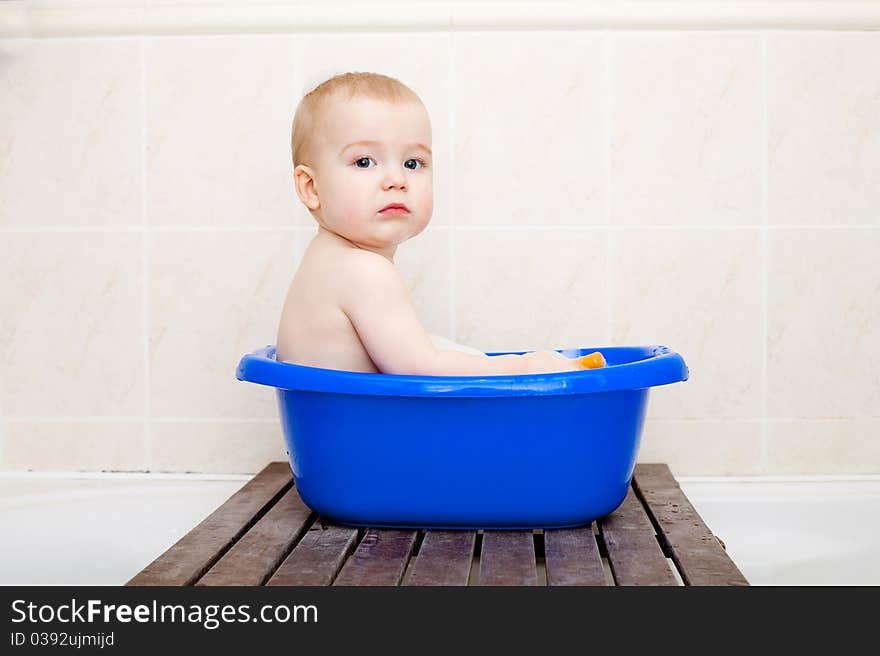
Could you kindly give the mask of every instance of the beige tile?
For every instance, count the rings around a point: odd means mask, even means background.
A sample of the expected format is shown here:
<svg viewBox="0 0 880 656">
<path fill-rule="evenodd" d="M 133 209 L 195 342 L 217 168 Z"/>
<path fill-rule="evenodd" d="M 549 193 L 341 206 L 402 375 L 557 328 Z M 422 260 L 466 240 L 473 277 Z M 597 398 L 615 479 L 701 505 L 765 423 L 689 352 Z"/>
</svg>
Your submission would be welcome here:
<svg viewBox="0 0 880 656">
<path fill-rule="evenodd" d="M 612 180 L 611 223 L 620 225 L 639 224 L 735 225 L 756 224 L 762 222 L 762 102 L 760 37 L 754 33 L 634 32 L 613 35 L 612 57 Z"/>
<path fill-rule="evenodd" d="M 456 230 L 454 234 L 455 280 L 454 296 L 456 323 L 455 340 L 487 352 L 495 351 L 585 347 L 608 344 L 607 302 L 605 266 L 606 234 L 602 229 Z"/>
<path fill-rule="evenodd" d="M 450 255 L 451 229 L 432 230 L 430 226 L 418 236 L 398 246 L 395 258 L 395 264 L 406 282 L 412 302 L 423 325 L 428 332 L 445 335 L 449 334 L 451 321 L 451 266 Z"/>
<path fill-rule="evenodd" d="M 686 382 L 658 389 L 651 416 L 666 418 L 730 418 L 753 419 L 762 416 L 762 378 L 763 364 L 762 263 L 759 231 L 755 229 L 667 230 L 645 228 L 612 232 L 611 294 L 612 336 L 614 343 L 624 345 L 663 344 L 680 353 L 689 367 L 690 379 Z"/>
<path fill-rule="evenodd" d="M 769 148 L 768 175 L 768 219 L 771 224 L 880 224 L 880 128 L 880 74 L 876 62 L 880 61 L 880 32 L 806 32 L 802 33 L 774 33 L 767 36 L 767 112 Z"/>
<path fill-rule="evenodd" d="M 146 68 L 147 148 L 146 206 L 149 224 L 164 226 L 293 226 L 296 206 L 299 202 L 294 192 L 290 151 L 290 128 L 293 114 L 292 39 L 289 35 L 233 35 L 185 37 L 148 37 L 145 43 Z"/>
<path fill-rule="evenodd" d="M 146 469 L 145 421 L 117 422 L 94 421 L 90 422 L 68 421 L 57 422 L 8 421 L 0 450 L 0 469 L 8 471 L 142 471 Z"/>
<path fill-rule="evenodd" d="M 438 225 L 448 225 L 450 221 L 448 203 L 451 160 L 449 148 L 449 130 L 450 94 L 449 61 L 450 35 L 443 33 L 389 33 L 295 34 L 296 101 L 323 81 L 337 74 L 348 72 L 374 72 L 394 77 L 408 86 L 420 96 L 428 111 L 432 125 L 434 208 L 432 222 Z M 310 225 L 314 220 L 299 202 L 296 214 L 301 225 Z"/>
<path fill-rule="evenodd" d="M 291 231 L 258 231 L 174 232 L 151 234 L 150 255 L 150 373 L 151 415 L 160 418 L 248 418 L 277 416 L 273 388 L 237 381 L 235 371 L 241 355 L 275 342 L 283 301 L 296 267 L 295 234 Z"/>
<path fill-rule="evenodd" d="M 644 427 L 637 460 L 643 463 L 659 462 L 668 464 L 674 476 L 732 476 L 762 474 L 762 429 L 760 420 L 748 421 L 655 421 L 647 420 Z"/>
<path fill-rule="evenodd" d="M 142 308 L 142 238 L 141 234 L 98 232 L 45 232 L 41 233 L 5 233 L 0 240 L 0 369 L 0 412 L 8 416 L 144 416 L 144 322 Z"/>
<path fill-rule="evenodd" d="M 141 163 L 142 157 L 140 75 L 140 41 L 136 38 L 111 39 L 8 39 L 0 42 L 0 226 L 114 226 L 141 224 Z"/>
<path fill-rule="evenodd" d="M 773 421 L 768 422 L 768 474 L 790 474 L 807 475 L 880 474 L 880 419 L 860 419 Z"/>
<path fill-rule="evenodd" d="M 191 421 L 187 422 L 154 422 L 151 426 L 151 456 L 149 466 L 150 471 L 217 473 L 257 473 L 270 462 L 288 460 L 280 421 L 230 422 Z"/>
<path fill-rule="evenodd" d="M 469 226 L 529 225 L 605 225 L 605 136 L 604 37 L 598 33 L 570 32 L 538 33 L 531 32 L 467 33 L 454 34 L 455 116 L 455 209 L 454 224 Z"/>
<path fill-rule="evenodd" d="M 768 273 L 768 409 L 770 418 L 826 418 L 880 416 L 880 276 L 877 271 L 880 252 L 880 229 L 806 229 L 770 230 Z"/>
</svg>

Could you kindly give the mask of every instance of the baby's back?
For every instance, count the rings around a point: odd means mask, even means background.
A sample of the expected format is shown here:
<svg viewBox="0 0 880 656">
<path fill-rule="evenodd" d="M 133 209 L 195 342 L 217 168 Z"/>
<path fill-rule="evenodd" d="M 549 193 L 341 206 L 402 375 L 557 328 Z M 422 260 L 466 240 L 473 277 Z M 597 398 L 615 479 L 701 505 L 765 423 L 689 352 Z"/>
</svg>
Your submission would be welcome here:
<svg viewBox="0 0 880 656">
<path fill-rule="evenodd" d="M 340 303 L 340 287 L 346 284 L 346 276 L 350 274 L 349 259 L 355 256 L 351 250 L 329 240 L 322 240 L 319 235 L 311 240 L 288 291 L 283 308 L 276 343 L 276 360 L 323 368 L 374 373 L 378 372 Z"/>
</svg>

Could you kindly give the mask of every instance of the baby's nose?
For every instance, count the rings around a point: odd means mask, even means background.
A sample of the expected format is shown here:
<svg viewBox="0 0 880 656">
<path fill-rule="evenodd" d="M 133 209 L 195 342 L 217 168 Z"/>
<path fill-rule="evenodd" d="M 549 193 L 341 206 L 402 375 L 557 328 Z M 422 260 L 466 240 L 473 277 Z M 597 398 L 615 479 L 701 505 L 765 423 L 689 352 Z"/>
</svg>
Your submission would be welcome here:
<svg viewBox="0 0 880 656">
<path fill-rule="evenodd" d="M 406 188 L 406 175 L 401 171 L 394 170 L 387 174 L 383 182 L 383 186 L 385 190 L 393 188 L 404 189 Z"/>
</svg>

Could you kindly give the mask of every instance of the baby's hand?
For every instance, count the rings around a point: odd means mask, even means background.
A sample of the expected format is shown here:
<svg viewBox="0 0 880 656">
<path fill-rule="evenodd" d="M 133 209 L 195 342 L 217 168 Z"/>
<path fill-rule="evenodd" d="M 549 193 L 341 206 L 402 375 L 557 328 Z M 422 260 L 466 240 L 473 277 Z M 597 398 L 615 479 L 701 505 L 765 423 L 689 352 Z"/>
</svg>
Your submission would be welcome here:
<svg viewBox="0 0 880 656">
<path fill-rule="evenodd" d="M 525 373 L 531 374 L 536 373 L 549 373 L 573 371 L 579 371 L 583 369 L 578 362 L 554 351 L 545 350 L 528 353 L 521 356 L 525 365 Z"/>
</svg>

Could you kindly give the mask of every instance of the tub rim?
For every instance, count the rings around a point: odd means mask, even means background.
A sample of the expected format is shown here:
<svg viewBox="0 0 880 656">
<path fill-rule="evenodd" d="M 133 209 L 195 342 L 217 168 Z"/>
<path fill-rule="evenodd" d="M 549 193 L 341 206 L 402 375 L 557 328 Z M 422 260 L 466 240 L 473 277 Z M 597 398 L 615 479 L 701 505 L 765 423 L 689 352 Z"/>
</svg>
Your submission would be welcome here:
<svg viewBox="0 0 880 656">
<path fill-rule="evenodd" d="M 423 376 L 354 372 L 313 367 L 276 361 L 276 345 L 267 345 L 241 357 L 236 372 L 237 380 L 269 386 L 284 391 L 319 392 L 352 395 L 413 397 L 504 397 L 583 394 L 643 389 L 688 380 L 689 372 L 683 357 L 665 345 L 598 347 L 571 349 L 553 349 L 572 357 L 579 357 L 597 350 L 602 352 L 609 364 L 602 368 L 559 373 L 486 376 Z M 530 351 L 487 352 L 489 356 L 526 353 Z"/>
</svg>

